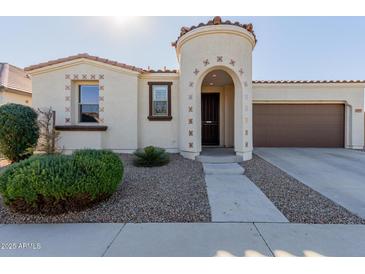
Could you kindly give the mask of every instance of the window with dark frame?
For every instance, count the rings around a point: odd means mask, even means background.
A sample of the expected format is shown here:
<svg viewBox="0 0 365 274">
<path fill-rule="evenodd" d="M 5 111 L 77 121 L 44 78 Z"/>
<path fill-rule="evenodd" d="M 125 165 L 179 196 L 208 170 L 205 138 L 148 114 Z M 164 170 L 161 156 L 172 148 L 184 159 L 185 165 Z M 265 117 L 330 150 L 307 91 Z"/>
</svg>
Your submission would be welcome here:
<svg viewBox="0 0 365 274">
<path fill-rule="evenodd" d="M 99 121 L 99 86 L 97 85 L 80 85 L 79 88 L 79 122 L 83 122 L 96 123 Z"/>
<path fill-rule="evenodd" d="M 172 120 L 171 111 L 171 88 L 172 82 L 148 82 L 149 88 L 149 113 L 148 120 Z"/>
</svg>

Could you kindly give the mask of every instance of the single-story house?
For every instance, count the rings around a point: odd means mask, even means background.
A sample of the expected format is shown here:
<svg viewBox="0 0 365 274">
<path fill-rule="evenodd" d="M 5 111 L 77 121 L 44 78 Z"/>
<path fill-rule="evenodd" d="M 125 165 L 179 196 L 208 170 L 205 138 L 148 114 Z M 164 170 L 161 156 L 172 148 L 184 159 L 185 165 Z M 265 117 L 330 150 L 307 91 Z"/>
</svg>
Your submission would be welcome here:
<svg viewBox="0 0 365 274">
<path fill-rule="evenodd" d="M 0 63 L 0 105 L 8 103 L 16 103 L 30 106 L 32 102 L 32 87 L 31 80 L 28 74 L 22 69 L 7 63 Z"/>
<path fill-rule="evenodd" d="M 83 148 L 103 148 L 126 153 L 151 145 L 164 148 L 170 152 L 177 152 L 190 159 L 195 159 L 205 146 L 233 147 L 236 154 L 244 160 L 251 159 L 253 147 L 338 147 L 364 149 L 364 95 L 365 81 L 252 81 L 252 52 L 256 43 L 256 37 L 251 24 L 242 24 L 238 22 L 223 21 L 219 16 L 210 21 L 191 27 L 183 27 L 179 36 L 171 45 L 175 48 L 179 64 L 179 70 L 153 70 L 140 68 L 86 54 L 81 54 L 34 65 L 24 69 L 32 76 L 33 108 L 52 107 L 56 112 L 56 129 L 61 131 L 60 145 L 67 151 Z"/>
</svg>

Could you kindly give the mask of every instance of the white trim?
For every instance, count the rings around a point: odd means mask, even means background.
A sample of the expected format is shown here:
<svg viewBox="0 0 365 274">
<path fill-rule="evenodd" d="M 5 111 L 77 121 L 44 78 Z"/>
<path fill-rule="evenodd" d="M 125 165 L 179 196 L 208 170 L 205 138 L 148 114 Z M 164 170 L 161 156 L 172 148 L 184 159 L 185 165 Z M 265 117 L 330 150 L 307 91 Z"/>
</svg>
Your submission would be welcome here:
<svg viewBox="0 0 365 274">
<path fill-rule="evenodd" d="M 180 74 L 178 73 L 142 73 L 137 77 L 142 80 L 148 79 L 155 80 L 179 80 L 180 76 Z"/>
</svg>

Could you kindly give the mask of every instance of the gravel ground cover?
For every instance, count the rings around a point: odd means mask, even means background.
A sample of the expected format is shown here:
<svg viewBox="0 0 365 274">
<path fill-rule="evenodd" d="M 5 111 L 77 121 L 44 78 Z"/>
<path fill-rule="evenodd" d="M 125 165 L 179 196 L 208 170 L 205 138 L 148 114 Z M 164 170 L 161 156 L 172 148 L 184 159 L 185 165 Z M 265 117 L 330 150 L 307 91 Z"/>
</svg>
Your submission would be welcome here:
<svg viewBox="0 0 365 274">
<path fill-rule="evenodd" d="M 175 154 L 170 155 L 171 162 L 166 166 L 150 168 L 134 167 L 132 163 L 132 155 L 121 154 L 123 160 L 125 169 L 124 182 L 112 196 L 110 199 L 84 211 L 67 213 L 53 216 L 21 214 L 9 211 L 3 204 L 0 197 L 0 223 L 55 223 L 94 222 L 211 222 L 210 210 L 202 166 L 200 162 L 185 159 L 179 155 Z"/>
<path fill-rule="evenodd" d="M 365 220 L 353 214 L 346 209 L 330 200 L 314 190 L 292 177 L 280 169 L 269 163 L 256 155 L 253 155 L 253 159 L 249 161 L 240 163 L 245 169 L 245 175 L 261 189 L 264 193 L 287 218 L 290 222 L 303 223 L 332 224 L 365 224 Z"/>
</svg>

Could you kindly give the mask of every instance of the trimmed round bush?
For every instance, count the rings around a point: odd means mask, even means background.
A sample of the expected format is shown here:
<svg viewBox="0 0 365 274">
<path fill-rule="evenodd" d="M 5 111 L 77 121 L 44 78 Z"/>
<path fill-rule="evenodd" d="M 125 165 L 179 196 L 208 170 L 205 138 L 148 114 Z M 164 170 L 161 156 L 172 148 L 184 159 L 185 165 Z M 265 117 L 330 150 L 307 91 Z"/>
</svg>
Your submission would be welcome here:
<svg viewBox="0 0 365 274">
<path fill-rule="evenodd" d="M 0 153 L 4 155 L 8 159 L 13 162 L 15 162 L 29 157 L 32 153 L 37 143 L 39 135 L 39 129 L 37 119 L 37 112 L 27 106 L 12 103 L 0 106 Z"/>
<path fill-rule="evenodd" d="M 24 213 L 35 213 L 54 214 L 83 209 L 97 202 L 104 200 L 114 193 L 121 182 L 123 175 L 123 165 L 121 160 L 118 155 L 110 151 L 102 150 L 82 150 L 74 152 L 72 155 L 36 155 L 20 162 L 12 165 L 3 172 L 0 176 L 0 191 L 6 204 L 13 210 Z"/>
</svg>

